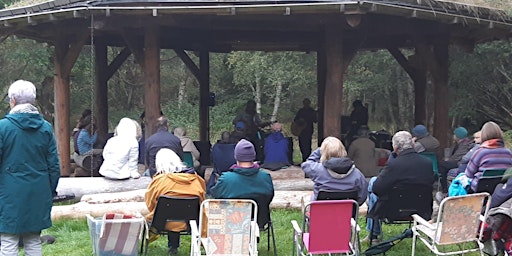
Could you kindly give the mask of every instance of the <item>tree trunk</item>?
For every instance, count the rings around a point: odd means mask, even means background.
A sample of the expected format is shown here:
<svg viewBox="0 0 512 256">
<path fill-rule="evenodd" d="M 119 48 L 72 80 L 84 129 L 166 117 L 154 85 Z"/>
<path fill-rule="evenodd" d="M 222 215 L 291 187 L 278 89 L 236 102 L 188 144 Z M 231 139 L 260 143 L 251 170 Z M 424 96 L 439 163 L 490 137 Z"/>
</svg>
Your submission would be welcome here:
<svg viewBox="0 0 512 256">
<path fill-rule="evenodd" d="M 185 98 L 185 91 L 186 79 L 184 79 L 180 82 L 178 90 L 178 108 L 181 109 L 181 107 Z M 184 71 L 183 68 L 182 70 Z M 187 77 L 188 79 L 188 76 Z"/>
<path fill-rule="evenodd" d="M 280 82 L 278 82 L 275 88 L 275 93 L 274 104 L 273 113 L 272 111 L 271 121 L 274 122 L 276 121 L 277 117 L 278 110 L 280 105 L 280 100 L 282 89 L 282 83 Z"/>
<path fill-rule="evenodd" d="M 254 93 L 256 105 L 256 112 L 261 115 L 261 76 L 258 74 L 257 73 L 255 81 L 256 79 L 256 81 Z"/>
</svg>

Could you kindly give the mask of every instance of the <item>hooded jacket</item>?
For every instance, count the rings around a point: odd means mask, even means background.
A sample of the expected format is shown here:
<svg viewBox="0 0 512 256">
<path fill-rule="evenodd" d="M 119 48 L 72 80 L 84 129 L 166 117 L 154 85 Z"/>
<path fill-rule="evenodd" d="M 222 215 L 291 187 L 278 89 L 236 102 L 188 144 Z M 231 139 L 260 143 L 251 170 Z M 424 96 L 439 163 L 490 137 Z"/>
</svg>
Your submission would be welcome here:
<svg viewBox="0 0 512 256">
<path fill-rule="evenodd" d="M 244 168 L 236 166 L 231 171 L 222 173 L 214 187 L 212 187 L 212 197 L 219 199 L 252 199 L 257 201 L 270 203 L 274 196 L 274 188 L 270 174 L 260 170 L 259 167 L 255 166 L 248 168 Z"/>
<path fill-rule="evenodd" d="M 104 160 L 100 168 L 99 173 L 104 176 L 111 179 L 126 179 L 131 177 L 133 172 L 134 177 L 138 177 L 138 142 L 136 138 L 136 126 L 133 120 L 126 118 L 122 118 L 116 128 L 116 135 L 108 140 L 103 150 L 103 156 Z"/>
<path fill-rule="evenodd" d="M 358 198 L 357 200 L 360 205 L 366 200 L 368 192 L 367 190 L 368 184 L 363 174 L 355 167 L 354 162 L 350 159 L 345 157 L 339 158 L 332 158 L 322 163 L 320 161 L 321 154 L 319 148 L 315 150 L 301 166 L 306 175 L 310 177 L 314 183 L 314 196 L 313 200 L 316 200 L 319 190 L 334 190 L 339 191 L 354 190 L 358 190 Z"/>
<path fill-rule="evenodd" d="M 158 199 L 162 195 L 181 197 L 191 197 L 195 196 L 199 197 L 200 204 L 205 198 L 206 191 L 205 182 L 200 176 L 195 173 L 192 174 L 188 173 L 171 173 L 169 174 L 162 174 L 156 175 L 148 187 L 147 191 L 145 194 L 145 200 L 149 213 L 145 218 L 150 222 L 153 218 Z M 186 224 L 182 222 L 167 222 L 166 228 L 175 232 L 179 232 L 187 229 Z"/>
<path fill-rule="evenodd" d="M 199 157 L 200 159 L 200 153 L 197 148 L 192 141 L 193 140 L 185 136 L 176 136 L 180 139 L 181 145 L 182 147 L 184 152 L 191 152 L 193 159 L 193 164 L 194 168 L 199 168 L 200 166 Z"/>
<path fill-rule="evenodd" d="M 56 144 L 52 127 L 37 111 L 32 105 L 35 112 L 27 113 L 13 113 L 14 108 L 0 122 L 0 229 L 0 233 L 20 234 L 30 232 L 38 232 L 51 226 L 50 214 L 60 174 L 60 168 Z"/>
<path fill-rule="evenodd" d="M 288 155 L 288 139 L 283 136 L 282 132 L 273 132 L 265 139 L 265 143 L 264 147 L 265 157 L 264 162 L 265 164 L 270 163 L 284 163 L 289 164 Z"/>
</svg>

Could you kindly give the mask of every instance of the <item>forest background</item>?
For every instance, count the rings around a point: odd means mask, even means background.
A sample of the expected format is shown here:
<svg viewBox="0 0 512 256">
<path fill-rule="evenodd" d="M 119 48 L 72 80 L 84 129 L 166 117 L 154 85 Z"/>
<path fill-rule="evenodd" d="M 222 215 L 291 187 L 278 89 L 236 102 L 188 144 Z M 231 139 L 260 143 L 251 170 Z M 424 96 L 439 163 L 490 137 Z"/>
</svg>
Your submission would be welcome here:
<svg viewBox="0 0 512 256">
<path fill-rule="evenodd" d="M 210 90 L 216 94 L 216 105 L 210 108 L 210 141 L 216 141 L 223 130 L 233 130 L 231 120 L 244 108 L 246 100 L 253 99 L 257 102 L 258 111 L 264 120 L 282 122 L 288 126 L 305 98 L 310 98 L 315 108 L 317 103 L 316 52 L 231 52 L 231 53 L 210 53 Z M 471 53 L 455 48 L 450 48 L 450 71 L 449 90 L 451 101 L 449 112 L 452 127 L 463 125 L 471 132 L 477 131 L 484 122 L 492 120 L 500 124 L 504 130 L 512 129 L 512 43 L 507 41 L 478 44 Z M 386 50 L 359 51 L 346 72 L 343 93 L 343 114 L 350 115 L 352 101 L 359 99 L 368 104 L 370 130 L 384 129 L 393 132 L 399 129 L 410 130 L 414 125 L 414 86 L 409 76 Z M 31 80 L 38 88 L 38 106 L 48 121 L 53 121 L 53 46 L 15 37 L 9 37 L 0 43 L 0 89 L 6 94 L 9 84 L 18 79 Z M 199 89 L 198 82 L 172 50 L 161 50 L 161 105 L 163 113 L 169 118 L 172 126 L 185 126 L 191 138 L 197 139 L 199 118 Z M 140 67 L 131 56 L 109 81 L 109 130 L 113 130 L 121 117 L 130 117 L 137 121 L 144 108 L 144 86 Z M 85 46 L 72 72 L 71 83 L 71 128 L 84 109 L 94 107 L 94 54 L 90 46 Z M 510 1 L 459 0 L 473 3 L 511 10 Z M 428 82 L 427 97 L 428 123 L 433 122 L 433 86 Z M 109 48 L 109 58 L 113 59 L 121 49 Z M 7 113 L 8 103 L 0 106 L 1 113 Z M 192 59 L 198 60 L 193 52 L 188 52 Z M 403 49 L 406 55 L 414 53 Z M 3 1 L 4 6 L 13 3 Z"/>
</svg>

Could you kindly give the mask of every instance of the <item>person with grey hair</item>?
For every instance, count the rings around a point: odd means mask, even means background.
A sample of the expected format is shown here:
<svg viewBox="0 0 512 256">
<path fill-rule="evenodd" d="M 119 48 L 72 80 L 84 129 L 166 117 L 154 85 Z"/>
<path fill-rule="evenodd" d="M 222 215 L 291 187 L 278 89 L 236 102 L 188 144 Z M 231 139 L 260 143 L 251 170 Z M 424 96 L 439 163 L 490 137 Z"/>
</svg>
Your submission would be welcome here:
<svg viewBox="0 0 512 256">
<path fill-rule="evenodd" d="M 399 131 L 393 136 L 392 141 L 393 148 L 396 158 L 392 161 L 388 161 L 388 163 L 379 174 L 379 175 L 370 179 L 368 189 L 369 195 L 368 202 L 369 216 L 367 216 L 367 224 L 366 228 L 370 233 L 364 240 L 372 243 L 380 241 L 378 238 L 381 233 L 381 225 L 380 221 L 375 221 L 370 217 L 375 216 L 380 216 L 380 211 L 385 208 L 385 204 L 389 202 L 388 195 L 394 187 L 400 187 L 412 185 L 419 188 L 424 187 L 432 189 L 434 177 L 432 162 L 415 151 L 414 146 L 414 142 L 411 134 L 406 131 Z"/>
<path fill-rule="evenodd" d="M 162 148 L 157 152 L 155 161 L 156 169 L 156 173 L 145 194 L 145 200 L 149 213 L 146 217 L 147 221 L 152 222 L 158 199 L 162 195 L 177 197 L 186 197 L 195 196 L 199 197 L 200 204 L 205 199 L 206 193 L 205 181 L 196 173 L 191 169 L 185 168 L 181 161 L 180 157 L 173 151 L 167 148 Z M 168 242 L 169 254 L 174 256 L 178 251 L 180 240 L 180 232 L 187 229 L 187 224 L 180 222 L 167 222 L 166 227 L 168 231 Z M 150 231 L 149 236 L 156 235 Z"/>
<path fill-rule="evenodd" d="M 191 152 L 193 160 L 193 165 L 194 169 L 198 170 L 200 167 L 200 163 L 199 161 L 200 157 L 200 153 L 197 148 L 194 144 L 192 140 L 187 136 L 187 132 L 185 128 L 183 127 L 176 127 L 174 130 L 174 135 L 178 137 L 179 138 L 184 152 Z"/>
<path fill-rule="evenodd" d="M 168 119 L 164 116 L 162 116 L 157 119 L 157 131 L 152 135 L 145 141 L 145 152 L 144 150 L 146 167 L 148 168 L 150 176 L 153 177 L 156 172 L 155 161 L 156 155 L 159 150 L 163 148 L 167 148 L 173 150 L 183 161 L 183 149 L 179 138 L 168 131 L 169 125 Z"/>
<path fill-rule="evenodd" d="M 36 97 L 36 87 L 29 81 L 19 80 L 10 85 L 8 92 L 10 111 L 0 122 L 0 176 L 0 243 L 0 255 L 18 255 L 18 244 L 21 240 L 24 245 L 25 255 L 36 256 L 42 255 L 42 249 L 40 237 L 41 230 L 51 227 L 52 223 L 50 217 L 53 197 L 57 195 L 56 189 L 60 176 L 60 167 L 56 143 L 53 131 L 52 125 L 45 120 L 34 105 Z"/>
</svg>

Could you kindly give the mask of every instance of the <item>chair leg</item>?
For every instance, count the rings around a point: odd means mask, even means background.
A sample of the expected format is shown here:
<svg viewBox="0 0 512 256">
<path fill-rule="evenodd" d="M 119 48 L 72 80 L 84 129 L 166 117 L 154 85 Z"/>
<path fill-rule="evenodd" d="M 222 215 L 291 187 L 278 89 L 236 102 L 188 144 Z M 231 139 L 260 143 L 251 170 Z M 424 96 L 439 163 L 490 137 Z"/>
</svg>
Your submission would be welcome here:
<svg viewBox="0 0 512 256">
<path fill-rule="evenodd" d="M 274 256 L 277 256 L 276 246 L 275 237 L 273 226 L 272 222 L 268 222 L 270 223 L 269 228 L 270 233 L 272 236 L 273 248 Z M 268 243 L 269 245 L 269 242 Z"/>
<path fill-rule="evenodd" d="M 414 256 L 415 254 L 416 241 L 417 237 L 415 232 L 413 232 L 412 247 L 412 249 L 411 256 Z"/>
</svg>

